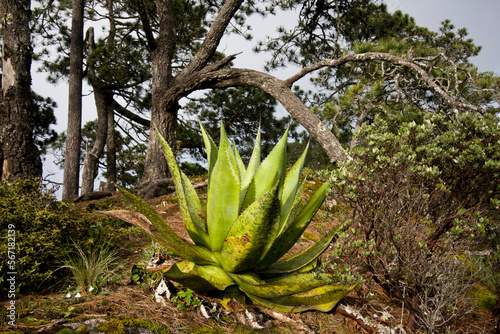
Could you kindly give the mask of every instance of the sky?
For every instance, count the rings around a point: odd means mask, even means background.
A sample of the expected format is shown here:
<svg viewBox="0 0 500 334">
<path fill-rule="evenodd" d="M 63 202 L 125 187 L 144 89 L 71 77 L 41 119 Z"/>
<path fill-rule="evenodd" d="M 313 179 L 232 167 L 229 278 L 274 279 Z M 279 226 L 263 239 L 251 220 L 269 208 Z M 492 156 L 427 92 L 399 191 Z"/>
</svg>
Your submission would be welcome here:
<svg viewBox="0 0 500 334">
<path fill-rule="evenodd" d="M 417 25 L 429 28 L 430 30 L 437 31 L 445 19 L 450 19 L 457 29 L 466 27 L 475 44 L 483 47 L 480 55 L 472 59 L 473 63 L 482 71 L 492 71 L 500 76 L 500 21 L 498 17 L 500 13 L 500 0 L 495 0 L 384 0 L 391 12 L 399 10 L 414 17 Z M 56 111 L 57 125 L 52 127 L 58 132 L 65 131 L 67 123 L 67 101 L 68 89 L 67 82 L 62 82 L 56 85 L 48 83 L 45 79 L 45 75 L 33 72 L 33 90 L 39 94 L 53 98 L 58 104 Z M 259 54 L 254 54 L 250 47 L 254 44 L 239 37 L 223 38 L 218 50 L 228 54 L 243 52 L 234 61 L 235 67 L 248 68 L 262 70 L 266 56 Z M 270 18 L 253 17 L 250 22 L 253 27 L 254 43 L 265 35 L 275 33 L 276 25 L 285 25 L 293 23 L 290 15 L 285 14 Z M 46 156 L 44 163 L 44 177 L 54 182 L 61 183 L 63 172 L 59 167 L 54 165 L 52 156 Z M 97 118 L 93 98 L 88 87 L 84 89 L 83 108 L 83 123 Z M 292 68 L 271 73 L 279 78 L 285 78 L 295 73 L 296 69 Z M 100 182 L 96 179 L 96 185 Z M 56 193 L 60 196 L 60 190 Z M 268 24 L 271 19 L 272 25 Z"/>
</svg>

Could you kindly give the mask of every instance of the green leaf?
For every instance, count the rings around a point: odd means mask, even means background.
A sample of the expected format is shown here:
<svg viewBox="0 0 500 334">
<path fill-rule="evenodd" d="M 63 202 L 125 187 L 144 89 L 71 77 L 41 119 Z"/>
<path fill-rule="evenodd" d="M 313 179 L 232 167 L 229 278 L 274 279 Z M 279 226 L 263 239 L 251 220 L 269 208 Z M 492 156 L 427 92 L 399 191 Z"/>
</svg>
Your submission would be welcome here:
<svg viewBox="0 0 500 334">
<path fill-rule="evenodd" d="M 261 298 L 275 298 L 282 297 L 304 292 L 313 289 L 323 286 L 334 284 L 333 276 L 326 274 L 319 274 L 305 273 L 307 274 L 292 275 L 277 279 L 262 281 L 248 275 L 229 274 L 238 285 L 243 292 L 248 293 Z"/>
<path fill-rule="evenodd" d="M 221 291 L 230 286 L 235 284 L 234 280 L 218 266 L 206 265 L 208 266 L 201 266 L 189 261 L 182 261 L 182 262 L 175 264 L 171 267 L 163 274 L 166 278 L 177 282 L 195 291 L 200 291 L 204 292 L 217 290 Z"/>
<path fill-rule="evenodd" d="M 168 226 L 159 213 L 148 205 L 145 201 L 121 187 L 117 186 L 119 190 L 129 201 L 133 203 L 137 211 L 144 215 L 154 227 L 154 229 L 150 229 L 156 240 L 165 246 L 172 252 L 182 257 L 187 260 L 202 264 L 216 264 L 217 262 L 211 252 L 206 248 L 188 243 L 181 238 Z"/>
<path fill-rule="evenodd" d="M 288 127 L 285 133 L 280 140 L 262 163 L 256 172 L 254 177 L 251 181 L 241 209 L 243 210 L 274 186 L 274 185 L 284 174 L 286 166 L 286 147 L 288 131 Z"/>
<path fill-rule="evenodd" d="M 195 191 L 192 185 L 185 175 L 183 178 L 182 173 L 178 167 L 175 157 L 170 147 L 166 141 L 156 129 L 156 131 L 160 142 L 163 148 L 164 152 L 174 184 L 178 196 L 180 209 L 184 224 L 189 235 L 196 244 L 206 245 L 208 238 L 204 224 L 199 216 L 197 211 L 201 211 L 201 207 Z"/>
<path fill-rule="evenodd" d="M 220 253 L 219 261 L 227 272 L 236 272 L 251 269 L 261 260 L 269 248 L 277 233 L 278 223 L 279 203 L 278 194 L 278 183 L 275 186 L 248 207 L 238 218 L 231 228 L 224 241 Z"/>
<path fill-rule="evenodd" d="M 235 143 L 233 141 L 233 149 L 235 158 L 238 168 L 240 179 L 240 184 L 242 181 L 243 177 L 246 173 L 246 170 L 242 159 L 239 153 Z"/>
<path fill-rule="evenodd" d="M 261 160 L 260 162 L 261 147 L 260 143 L 261 139 L 261 130 L 259 125 L 258 133 L 255 141 L 254 146 L 251 157 L 249 161 L 248 166 L 242 179 L 241 185 L 240 198 L 240 204 L 239 211 L 241 212 L 244 199 L 245 199 L 248 188 L 256 172 L 260 165 Z"/>
<path fill-rule="evenodd" d="M 223 242 L 228 232 L 238 216 L 240 189 L 240 178 L 236 161 L 225 132 L 224 128 L 221 123 L 221 135 L 219 151 L 216 163 L 213 170 L 208 191 L 207 208 L 207 226 L 211 250 L 215 252 L 220 251 Z"/>
<path fill-rule="evenodd" d="M 266 256 L 257 266 L 258 270 L 263 270 L 277 261 L 290 250 L 292 246 L 296 243 L 310 222 L 325 199 L 329 184 L 325 183 L 318 189 L 295 219 L 276 239 Z"/>
<path fill-rule="evenodd" d="M 280 227 L 280 234 L 284 228 L 296 199 L 296 194 L 298 189 L 301 184 L 300 180 L 302 171 L 307 153 L 309 145 L 309 143 L 304 150 L 300 158 L 296 162 L 292 168 L 288 173 L 285 179 L 281 196 L 281 204 Z"/>
<path fill-rule="evenodd" d="M 346 223 L 333 229 L 325 235 L 319 240 L 311 246 L 299 254 L 288 259 L 281 261 L 275 263 L 271 265 L 263 272 L 268 273 L 288 273 L 296 271 L 306 266 L 318 258 L 330 244 L 336 235 L 338 233 L 346 229 L 350 223 Z"/>
<path fill-rule="evenodd" d="M 204 142 L 207 153 L 208 171 L 208 176 L 209 174 L 208 180 L 210 185 L 210 181 L 213 169 L 216 163 L 218 154 L 218 150 L 216 145 L 212 138 L 208 135 L 200 120 L 199 124 L 201 129 Z"/>
<path fill-rule="evenodd" d="M 250 294 L 246 294 L 251 300 L 264 306 L 283 312 L 292 312 L 297 313 L 309 310 L 316 310 L 324 312 L 328 312 L 346 295 L 352 290 L 354 286 L 330 285 L 326 285 L 299 293 L 287 296 L 275 298 L 263 298 Z"/>
</svg>

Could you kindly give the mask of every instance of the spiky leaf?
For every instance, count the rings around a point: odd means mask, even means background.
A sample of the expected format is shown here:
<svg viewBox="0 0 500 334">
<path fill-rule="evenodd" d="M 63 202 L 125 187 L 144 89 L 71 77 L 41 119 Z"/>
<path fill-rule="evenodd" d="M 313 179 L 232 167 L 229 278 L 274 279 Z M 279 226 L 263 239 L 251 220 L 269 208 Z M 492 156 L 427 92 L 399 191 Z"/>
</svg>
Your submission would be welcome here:
<svg viewBox="0 0 500 334">
<path fill-rule="evenodd" d="M 117 186 L 120 191 L 128 200 L 134 204 L 136 210 L 144 215 L 154 227 L 150 229 L 155 238 L 163 243 L 169 250 L 185 259 L 201 264 L 216 264 L 217 262 L 214 258 L 211 252 L 203 247 L 188 243 L 181 238 L 168 226 L 159 213 L 148 205 L 145 201 L 121 187 Z"/>
<path fill-rule="evenodd" d="M 275 309 L 284 312 L 292 312 L 297 313 L 309 310 L 316 310 L 326 312 L 330 311 L 340 300 L 352 290 L 353 286 L 331 285 L 326 285 L 303 292 L 287 296 L 275 298 L 263 298 L 250 294 L 246 295 L 253 301 L 259 303 L 267 307 Z"/>
<path fill-rule="evenodd" d="M 297 191 L 301 184 L 300 180 L 302 171 L 307 153 L 309 145 L 307 145 L 302 154 L 288 173 L 284 181 L 283 188 L 281 196 L 281 205 L 280 226 L 280 230 L 280 235 L 285 225 L 292 210 L 293 205 L 296 199 L 296 195 Z"/>
<path fill-rule="evenodd" d="M 234 280 L 226 273 L 220 267 L 211 265 L 201 266 L 189 261 L 182 261 L 182 262 L 175 264 L 167 270 L 164 274 L 166 278 L 177 282 L 195 291 L 206 291 L 223 290 L 227 287 L 235 284 Z"/>
<path fill-rule="evenodd" d="M 262 281 L 248 275 L 231 274 L 231 276 L 235 281 L 243 292 L 262 298 L 275 298 L 287 296 L 300 293 L 323 286 L 331 285 L 333 282 L 333 276 L 326 274 L 315 274 L 307 273 L 305 274 L 293 275 L 268 281 Z"/>
<path fill-rule="evenodd" d="M 248 207 L 238 218 L 231 228 L 221 248 L 219 260 L 227 272 L 236 272 L 251 269 L 261 260 L 270 246 L 277 232 L 279 222 L 277 218 L 279 212 L 278 183 L 275 186 Z"/>
<path fill-rule="evenodd" d="M 254 177 L 251 181 L 242 206 L 242 210 L 243 210 L 274 186 L 278 180 L 280 180 L 282 175 L 284 175 L 286 166 L 286 145 L 288 132 L 288 128 L 280 140 L 262 163 L 256 172 Z"/>
<path fill-rule="evenodd" d="M 217 160 L 218 153 L 218 149 L 213 140 L 207 133 L 201 122 L 199 122 L 202 133 L 203 138 L 207 154 L 208 170 L 209 179 L 208 177 L 209 182 L 210 184 L 210 181 L 213 169 Z"/>
<path fill-rule="evenodd" d="M 253 151 L 241 183 L 240 200 L 240 211 L 241 213 L 243 202 L 251 182 L 254 177 L 257 170 L 260 165 L 261 159 L 260 161 L 261 147 L 260 143 L 261 137 L 261 130 L 260 125 L 258 131 L 255 141 Z"/>
<path fill-rule="evenodd" d="M 187 178 L 179 169 L 173 153 L 170 147 L 166 141 L 156 129 L 156 131 L 160 142 L 162 146 L 177 194 L 179 201 L 180 210 L 182 215 L 184 224 L 189 235 L 196 244 L 201 244 L 206 245 L 208 237 L 203 223 L 201 219 L 198 215 L 198 208 L 201 208 L 198 198 L 193 199 L 193 193 L 196 194 L 196 192 Z"/>
<path fill-rule="evenodd" d="M 209 237 L 210 246 L 212 251 L 220 251 L 223 242 L 229 230 L 238 217 L 239 200 L 240 190 L 240 181 L 238 169 L 236 161 L 228 140 L 223 126 L 221 126 L 220 146 L 217 160 L 212 173 L 208 194 L 207 205 L 207 226 Z"/>
<path fill-rule="evenodd" d="M 266 256 L 257 266 L 258 270 L 263 270 L 280 259 L 283 255 L 287 253 L 298 240 L 307 227 L 326 197 L 326 193 L 329 186 L 328 184 L 323 184 L 315 193 L 311 198 L 307 204 L 295 219 L 276 239 Z"/>
<path fill-rule="evenodd" d="M 347 228 L 348 224 L 343 224 L 333 229 L 326 234 L 311 246 L 302 252 L 297 255 L 285 260 L 277 262 L 269 266 L 265 271 L 267 273 L 288 273 L 296 271 L 304 267 L 317 259 L 324 251 L 330 244 L 337 234 Z"/>
</svg>

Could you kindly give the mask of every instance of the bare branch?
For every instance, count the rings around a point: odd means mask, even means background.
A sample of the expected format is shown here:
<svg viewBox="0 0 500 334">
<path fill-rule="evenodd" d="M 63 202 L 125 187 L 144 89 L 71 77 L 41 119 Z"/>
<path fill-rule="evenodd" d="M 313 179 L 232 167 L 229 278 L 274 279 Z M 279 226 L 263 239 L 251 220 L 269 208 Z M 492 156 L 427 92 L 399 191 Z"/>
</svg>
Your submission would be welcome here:
<svg viewBox="0 0 500 334">
<path fill-rule="evenodd" d="M 398 56 L 393 55 L 386 53 L 372 52 L 361 54 L 349 54 L 336 59 L 326 59 L 304 68 L 297 73 L 283 82 L 289 87 L 290 87 L 298 80 L 310 73 L 324 67 L 338 67 L 349 62 L 355 62 L 371 60 L 376 60 L 385 61 L 408 68 L 419 74 L 426 84 L 448 103 L 456 114 L 458 113 L 458 108 L 470 109 L 476 111 L 481 111 L 483 108 L 467 103 L 458 101 L 450 95 L 438 84 L 429 75 L 419 64 L 412 60 Z"/>
<path fill-rule="evenodd" d="M 197 53 L 178 77 L 192 74 L 192 73 L 201 69 L 205 66 L 212 57 L 215 52 L 218 45 L 230 21 L 243 2 L 243 0 L 227 0 L 221 8 L 218 14 Z"/>
<path fill-rule="evenodd" d="M 124 107 L 120 105 L 117 101 L 113 99 L 113 100 L 111 104 L 112 109 L 122 116 L 135 122 L 141 125 L 148 127 L 150 126 L 150 121 L 130 111 Z"/>
</svg>

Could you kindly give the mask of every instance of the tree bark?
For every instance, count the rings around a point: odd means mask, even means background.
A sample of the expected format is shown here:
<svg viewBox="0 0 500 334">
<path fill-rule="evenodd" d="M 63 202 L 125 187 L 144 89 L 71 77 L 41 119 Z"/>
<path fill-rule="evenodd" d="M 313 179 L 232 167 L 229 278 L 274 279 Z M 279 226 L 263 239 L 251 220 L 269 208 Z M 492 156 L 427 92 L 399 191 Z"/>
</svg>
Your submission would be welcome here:
<svg viewBox="0 0 500 334">
<path fill-rule="evenodd" d="M 157 0 L 157 9 L 159 20 L 159 26 L 160 30 L 159 35 L 155 41 L 150 41 L 152 69 L 152 99 L 151 124 L 145 161 L 144 172 L 140 181 L 141 186 L 147 184 L 155 180 L 168 177 L 168 168 L 155 129 L 166 139 L 169 144 L 175 151 L 176 145 L 177 114 L 178 110 L 178 99 L 175 99 L 167 105 L 163 97 L 165 93 L 173 84 L 172 70 L 172 62 L 176 47 L 176 37 L 174 13 L 173 5 L 171 0 Z"/>
<path fill-rule="evenodd" d="M 96 139 L 90 152 L 86 155 L 82 172 L 82 187 L 81 191 L 82 195 L 89 193 L 93 191 L 94 181 L 98 174 L 99 168 L 99 160 L 103 153 L 107 139 L 108 131 L 108 114 L 113 112 L 111 106 L 113 99 L 112 93 L 105 91 L 96 74 L 95 69 L 91 66 L 89 69 L 90 80 L 92 84 L 98 119 Z M 88 44 L 89 56 L 90 58 L 95 49 L 93 28 L 91 26 L 87 32 L 86 40 Z"/>
<path fill-rule="evenodd" d="M 34 142 L 30 108 L 32 102 L 30 93 L 31 79 L 31 61 L 32 53 L 29 24 L 31 11 L 29 0 L 0 0 L 0 33 L 2 37 L 2 75 L 0 101 L 0 145 L 1 169 L 0 174 L 1 180 L 11 181 L 16 179 L 42 177 L 42 165 L 38 150 Z"/>
<path fill-rule="evenodd" d="M 114 126 L 114 113 L 112 109 L 108 109 L 107 119 L 107 123 L 106 152 L 106 179 L 107 183 L 106 186 L 106 190 L 111 192 L 115 191 L 115 184 L 117 180 L 116 155 L 116 146 Z"/>
<path fill-rule="evenodd" d="M 243 0 L 229 0 L 225 1 L 197 53 L 190 62 L 175 79 L 172 75 L 172 63 L 176 46 L 176 34 L 172 0 L 156 0 L 160 30 L 159 35 L 154 41 L 151 33 L 149 33 L 147 27 L 150 26 L 145 13 L 139 5 L 140 17 L 146 30 L 146 34 L 151 51 L 152 71 L 153 82 L 152 87 L 152 99 L 151 124 L 144 173 L 140 182 L 142 186 L 158 179 L 168 178 L 168 168 L 159 142 L 155 131 L 155 127 L 175 151 L 177 147 L 176 139 L 177 125 L 178 101 L 183 95 L 171 88 L 181 84 L 188 77 L 206 67 L 213 55 L 231 19 L 242 4 Z"/>
<path fill-rule="evenodd" d="M 81 112 L 82 108 L 82 74 L 83 52 L 83 15 L 84 9 L 83 0 L 73 0 L 72 5 L 72 24 L 70 54 L 69 89 L 68 110 L 68 121 L 66 147 L 64 165 L 63 188 L 62 199 L 66 200 L 78 197 L 79 187 L 80 163 L 81 126 L 82 118 Z"/>
</svg>

